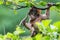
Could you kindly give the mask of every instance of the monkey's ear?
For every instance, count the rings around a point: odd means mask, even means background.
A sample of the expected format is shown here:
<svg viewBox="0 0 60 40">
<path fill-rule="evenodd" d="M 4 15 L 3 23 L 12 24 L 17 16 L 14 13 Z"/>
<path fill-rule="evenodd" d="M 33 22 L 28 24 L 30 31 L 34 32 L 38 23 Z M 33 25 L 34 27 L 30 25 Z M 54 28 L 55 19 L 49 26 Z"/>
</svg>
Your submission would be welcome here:
<svg viewBox="0 0 60 40">
<path fill-rule="evenodd" d="M 40 14 L 41 14 L 41 10 L 37 9 L 37 13 Z"/>
</svg>

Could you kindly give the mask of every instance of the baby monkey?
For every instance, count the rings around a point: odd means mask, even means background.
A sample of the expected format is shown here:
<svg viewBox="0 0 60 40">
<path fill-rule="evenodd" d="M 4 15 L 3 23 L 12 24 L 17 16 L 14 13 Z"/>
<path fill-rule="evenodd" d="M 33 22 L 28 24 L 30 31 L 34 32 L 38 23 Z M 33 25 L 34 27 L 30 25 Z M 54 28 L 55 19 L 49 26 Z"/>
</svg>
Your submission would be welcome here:
<svg viewBox="0 0 60 40">
<path fill-rule="evenodd" d="M 45 8 L 38 8 L 34 6 L 32 6 L 28 14 L 28 15 L 30 18 L 29 17 L 30 21 L 30 22 L 27 23 L 25 18 L 25 20 L 22 21 L 24 22 L 22 22 L 24 26 L 30 30 L 31 30 L 31 37 L 34 37 L 36 34 L 41 33 L 43 32 L 39 32 L 39 28 L 36 26 L 35 25 L 36 22 L 41 22 L 42 20 L 49 19 L 50 15 L 50 11 L 49 13 L 50 9 L 50 7 L 53 6 L 55 6 L 55 4 L 49 4 L 51 3 L 47 4 L 47 7 Z M 46 13 L 45 14 L 41 14 L 41 10 L 46 10 Z"/>
</svg>

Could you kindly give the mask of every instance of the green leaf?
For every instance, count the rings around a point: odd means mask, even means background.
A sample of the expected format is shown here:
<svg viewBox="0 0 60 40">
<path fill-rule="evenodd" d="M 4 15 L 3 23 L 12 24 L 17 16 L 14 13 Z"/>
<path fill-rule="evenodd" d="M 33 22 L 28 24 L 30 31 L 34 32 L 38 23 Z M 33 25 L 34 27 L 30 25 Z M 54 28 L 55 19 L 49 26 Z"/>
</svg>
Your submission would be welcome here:
<svg viewBox="0 0 60 40">
<path fill-rule="evenodd" d="M 42 35 L 41 34 L 37 34 L 34 38 L 36 39 L 34 40 L 42 40 Z"/>
<path fill-rule="evenodd" d="M 26 6 L 31 7 L 34 3 L 28 1 L 24 2 L 26 3 Z"/>
<path fill-rule="evenodd" d="M 44 35 L 43 40 L 50 40 L 50 37 L 49 36 L 45 36 Z"/>
<path fill-rule="evenodd" d="M 41 0 L 39 4 L 43 6 L 45 6 L 47 3 L 43 1 L 42 2 Z"/>
<path fill-rule="evenodd" d="M 14 14 L 17 14 L 17 10 L 14 10 Z M 14 9 L 15 9 L 15 8 L 14 7 Z"/>
<path fill-rule="evenodd" d="M 18 26 L 17 25 L 16 31 L 20 32 L 18 33 L 20 34 L 26 32 Z"/>
<path fill-rule="evenodd" d="M 42 22 L 45 27 L 48 27 L 52 20 L 43 20 Z"/>
<path fill-rule="evenodd" d="M 60 8 L 60 2 L 57 2 L 56 5 L 58 6 L 56 6 L 59 10 Z"/>
<path fill-rule="evenodd" d="M 56 22 L 52 25 L 56 26 L 56 27 L 60 33 L 60 21 Z"/>
<path fill-rule="evenodd" d="M 3 1 L 0 1 L 0 5 L 3 4 Z"/>
</svg>

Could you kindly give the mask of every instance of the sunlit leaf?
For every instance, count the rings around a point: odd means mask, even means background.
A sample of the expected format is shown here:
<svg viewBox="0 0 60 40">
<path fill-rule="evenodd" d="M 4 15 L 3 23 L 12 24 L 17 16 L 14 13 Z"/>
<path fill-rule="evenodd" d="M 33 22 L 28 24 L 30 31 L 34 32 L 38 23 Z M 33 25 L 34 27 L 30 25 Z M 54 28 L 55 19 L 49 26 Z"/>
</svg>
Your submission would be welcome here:
<svg viewBox="0 0 60 40">
<path fill-rule="evenodd" d="M 6 5 L 9 5 L 9 2 L 6 2 Z"/>
<path fill-rule="evenodd" d="M 39 4 L 43 6 L 45 6 L 47 3 L 43 1 L 42 2 L 41 0 Z"/>
<path fill-rule="evenodd" d="M 57 26 L 55 27 L 59 30 L 57 31 L 60 31 L 60 21 L 56 22 L 52 25 Z"/>
<path fill-rule="evenodd" d="M 11 2 L 13 0 L 6 0 Z"/>
<path fill-rule="evenodd" d="M 29 36 L 25 37 L 22 37 L 22 40 L 31 40 L 33 39 Z"/>
<path fill-rule="evenodd" d="M 11 33 L 7 33 L 6 36 L 5 34 L 3 39 L 6 40 L 12 39 L 14 35 Z"/>
<path fill-rule="evenodd" d="M 33 2 L 37 0 L 32 0 L 32 2 Z"/>
<path fill-rule="evenodd" d="M 3 4 L 3 1 L 0 1 L 0 5 Z"/>
<path fill-rule="evenodd" d="M 42 22 L 45 27 L 48 27 L 51 22 L 51 20 L 43 20 Z"/>
<path fill-rule="evenodd" d="M 21 1 L 25 1 L 23 0 L 18 0 Z"/>
<path fill-rule="evenodd" d="M 59 8 L 60 10 L 60 2 L 55 3 L 58 5 L 56 6 L 58 10 Z"/>
<path fill-rule="evenodd" d="M 40 34 L 38 34 L 35 36 L 35 40 L 42 40 L 42 35 Z"/>
<path fill-rule="evenodd" d="M 50 37 L 49 36 L 45 36 L 44 35 L 43 40 L 50 40 Z"/>
<path fill-rule="evenodd" d="M 17 25 L 16 31 L 20 34 L 26 32 L 18 26 Z"/>
<path fill-rule="evenodd" d="M 17 10 L 14 10 L 14 14 L 17 14 Z M 15 8 L 14 7 L 14 9 L 15 9 Z"/>
<path fill-rule="evenodd" d="M 56 26 L 52 25 L 50 25 L 50 28 L 53 30 L 57 29 L 56 28 Z"/>
<path fill-rule="evenodd" d="M 59 34 L 58 40 L 60 40 L 60 36 Z"/>
<path fill-rule="evenodd" d="M 3 40 L 1 37 L 0 40 Z"/>
</svg>

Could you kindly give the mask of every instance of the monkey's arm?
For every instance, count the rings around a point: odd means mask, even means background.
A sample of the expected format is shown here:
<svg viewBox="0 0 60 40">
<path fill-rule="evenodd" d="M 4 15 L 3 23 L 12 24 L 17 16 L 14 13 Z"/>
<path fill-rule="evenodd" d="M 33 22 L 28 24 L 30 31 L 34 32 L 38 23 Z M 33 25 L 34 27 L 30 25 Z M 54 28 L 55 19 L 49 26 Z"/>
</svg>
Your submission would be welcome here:
<svg viewBox="0 0 60 40">
<path fill-rule="evenodd" d="M 47 4 L 48 8 L 47 6 L 46 13 L 42 15 L 42 18 L 45 19 L 49 19 L 50 13 L 50 7 L 53 6 L 57 6 L 54 4 Z"/>
<path fill-rule="evenodd" d="M 50 8 L 48 9 L 46 9 L 46 13 L 45 14 L 41 14 L 41 18 L 44 20 L 45 19 L 49 19 L 50 13 Z"/>
</svg>

